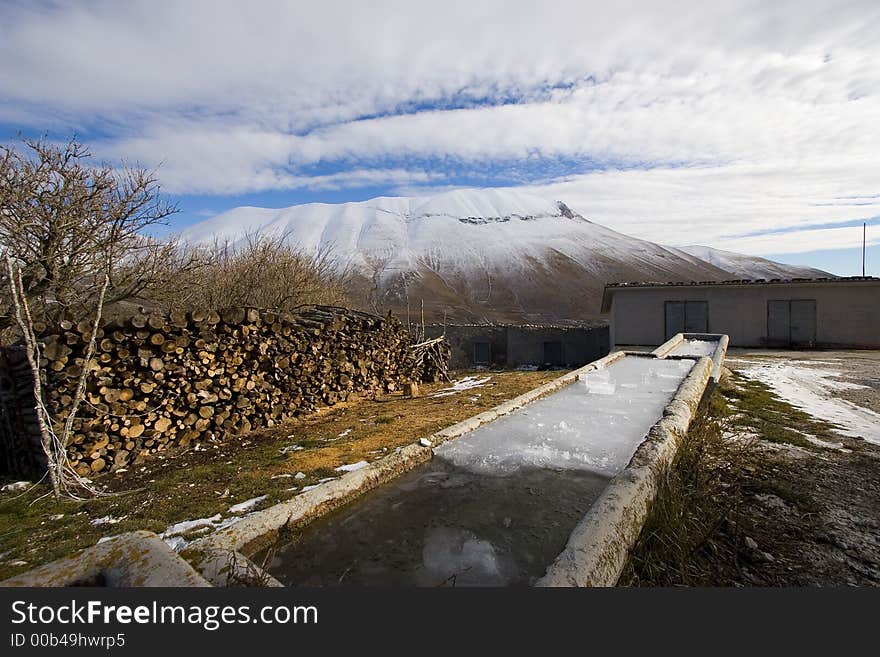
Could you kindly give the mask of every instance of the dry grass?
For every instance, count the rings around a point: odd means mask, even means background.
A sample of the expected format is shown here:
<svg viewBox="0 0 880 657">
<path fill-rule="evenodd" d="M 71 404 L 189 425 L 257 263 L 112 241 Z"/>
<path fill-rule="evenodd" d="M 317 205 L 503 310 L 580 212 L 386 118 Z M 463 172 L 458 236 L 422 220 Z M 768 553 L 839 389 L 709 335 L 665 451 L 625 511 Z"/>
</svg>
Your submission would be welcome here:
<svg viewBox="0 0 880 657">
<path fill-rule="evenodd" d="M 374 460 L 396 447 L 408 444 L 451 424 L 481 412 L 564 374 L 560 372 L 491 372 L 491 382 L 480 388 L 444 397 L 429 396 L 448 384 L 422 386 L 422 396 L 412 399 L 398 393 L 375 399 L 364 399 L 334 406 L 281 426 L 175 454 L 161 453 L 133 466 L 125 474 L 102 476 L 95 481 L 120 495 L 80 502 L 38 499 L 44 490 L 0 495 L 0 580 L 96 543 L 99 538 L 141 528 L 159 532 L 175 522 L 227 513 L 228 506 L 261 495 L 268 495 L 262 507 L 297 494 L 289 488 L 314 484 L 323 478 L 340 476 L 335 467 L 363 460 Z M 88 521 L 110 515 L 117 523 L 94 526 Z M 297 444 L 303 449 L 282 455 L 281 448 Z M 302 472 L 306 478 L 275 477 Z M 27 564 L 12 565 L 20 559 Z"/>
<path fill-rule="evenodd" d="M 742 500 L 735 474 L 749 457 L 747 444 L 725 441 L 722 423 L 726 408 L 724 399 L 717 391 L 711 400 L 707 412 L 697 418 L 688 433 L 682 440 L 672 464 L 660 473 L 658 492 L 647 519 L 619 583 L 624 586 L 702 586 L 715 584 L 718 578 L 713 563 L 735 559 L 735 548 L 721 531 L 735 513 Z"/>
<path fill-rule="evenodd" d="M 768 522 L 765 509 L 756 503 L 755 494 L 771 494 L 802 509 L 807 519 L 813 511 L 808 480 L 784 483 L 778 473 L 780 467 L 789 467 L 784 458 L 765 446 L 772 443 L 792 445 L 808 453 L 829 453 L 806 440 L 805 433 L 828 439 L 840 439 L 833 431 L 834 425 L 812 417 L 782 400 L 763 384 L 733 374 L 711 397 L 708 406 L 683 439 L 673 463 L 661 473 L 658 493 L 619 583 L 625 586 L 699 586 L 784 585 L 787 579 L 776 572 L 758 580 L 744 571 L 756 569 L 743 545 L 746 536 L 759 537 L 762 545 L 773 546 L 777 554 L 790 549 L 789 536 L 781 529 Z M 854 441 L 851 449 L 859 451 Z"/>
</svg>

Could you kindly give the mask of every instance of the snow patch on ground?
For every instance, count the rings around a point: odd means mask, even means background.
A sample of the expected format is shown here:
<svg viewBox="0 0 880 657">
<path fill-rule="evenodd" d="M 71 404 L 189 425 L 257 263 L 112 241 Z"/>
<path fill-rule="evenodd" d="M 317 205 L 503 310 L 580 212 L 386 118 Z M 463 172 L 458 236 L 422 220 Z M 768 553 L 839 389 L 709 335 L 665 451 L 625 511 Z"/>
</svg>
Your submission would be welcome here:
<svg viewBox="0 0 880 657">
<path fill-rule="evenodd" d="M 236 514 L 243 513 L 251 510 L 268 497 L 268 495 L 263 495 L 242 502 L 229 507 L 229 512 Z"/>
<path fill-rule="evenodd" d="M 171 525 L 158 536 L 177 553 L 186 547 L 190 543 L 181 535 L 196 533 L 201 534 L 226 528 L 251 515 L 250 513 L 242 516 L 235 515 L 225 518 L 219 513 L 211 517 L 182 521 Z"/>
<path fill-rule="evenodd" d="M 338 472 L 351 472 L 359 470 L 370 464 L 366 461 L 362 460 L 357 462 L 350 464 L 340 466 L 334 469 Z"/>
<path fill-rule="evenodd" d="M 222 517 L 219 513 L 211 517 L 182 521 L 171 525 L 160 535 L 163 539 L 169 537 L 187 533 L 200 528 L 207 527 L 211 527 L 220 522 Z"/>
<path fill-rule="evenodd" d="M 833 396 L 834 391 L 865 388 L 861 385 L 839 380 L 841 372 L 820 367 L 799 365 L 787 360 L 762 363 L 751 363 L 737 370 L 746 377 L 765 384 L 786 401 L 815 417 L 838 425 L 837 433 L 851 437 L 859 437 L 876 444 L 880 444 L 880 414 L 843 399 Z M 811 366 L 818 361 L 810 361 Z"/>
<path fill-rule="evenodd" d="M 4 485 L 0 489 L 0 491 L 5 492 L 14 492 L 21 491 L 25 490 L 33 485 L 30 481 L 19 481 Z"/>
<path fill-rule="evenodd" d="M 843 443 L 826 441 L 814 436 L 806 435 L 805 437 L 807 441 L 819 447 L 839 451 L 843 453 L 851 453 L 851 450 L 844 447 Z"/>
<path fill-rule="evenodd" d="M 441 397 L 453 395 L 457 393 L 475 388 L 481 387 L 491 380 L 491 376 L 480 379 L 476 377 L 468 376 L 454 382 L 454 383 L 451 387 L 443 389 L 430 396 L 433 397 Z"/>
</svg>

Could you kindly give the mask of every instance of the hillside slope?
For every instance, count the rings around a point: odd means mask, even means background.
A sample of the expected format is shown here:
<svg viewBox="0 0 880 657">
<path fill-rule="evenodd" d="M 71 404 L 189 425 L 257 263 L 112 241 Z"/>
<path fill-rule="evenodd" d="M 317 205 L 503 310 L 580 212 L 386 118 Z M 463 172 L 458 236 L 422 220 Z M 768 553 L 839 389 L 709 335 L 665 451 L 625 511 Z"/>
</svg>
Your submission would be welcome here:
<svg viewBox="0 0 880 657">
<path fill-rule="evenodd" d="M 389 308 L 416 316 L 423 301 L 427 319 L 476 322 L 552 322 L 579 321 L 598 317 L 603 286 L 608 282 L 718 280 L 734 277 L 729 271 L 687 253 L 619 233 L 577 215 L 564 204 L 510 189 L 456 190 L 430 197 L 381 197 L 366 201 L 340 204 L 305 204 L 282 209 L 237 208 L 187 229 L 182 237 L 189 242 L 209 242 L 216 238 L 237 242 L 246 231 L 282 236 L 308 253 L 330 250 L 339 267 L 349 269 L 355 277 L 362 307 Z"/>
<path fill-rule="evenodd" d="M 784 264 L 763 258 L 736 253 L 704 246 L 690 245 L 674 249 L 698 258 L 733 274 L 735 278 L 751 279 L 804 278 L 834 277 L 834 275 L 819 269 L 801 266 Z"/>
</svg>

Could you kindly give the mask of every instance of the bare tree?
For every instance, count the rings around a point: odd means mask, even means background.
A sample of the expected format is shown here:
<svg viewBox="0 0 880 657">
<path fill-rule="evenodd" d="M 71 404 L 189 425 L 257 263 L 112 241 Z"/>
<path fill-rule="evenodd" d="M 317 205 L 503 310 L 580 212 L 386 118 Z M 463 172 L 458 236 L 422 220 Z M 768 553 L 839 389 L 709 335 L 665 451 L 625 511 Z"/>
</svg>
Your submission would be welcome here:
<svg viewBox="0 0 880 657">
<path fill-rule="evenodd" d="M 169 309 L 254 307 L 279 311 L 289 311 L 304 304 L 343 305 L 347 300 L 347 273 L 337 267 L 329 248 L 323 248 L 315 253 L 309 253 L 291 244 L 286 233 L 276 235 L 253 232 L 244 235 L 237 242 L 215 241 L 212 246 L 190 247 L 179 245 L 174 250 L 174 261 L 166 257 L 164 266 L 168 274 L 165 283 L 155 282 L 144 294 L 148 300 Z"/>
<path fill-rule="evenodd" d="M 144 239 L 143 230 L 163 221 L 177 210 L 161 198 L 156 173 L 142 168 L 91 163 L 89 150 L 74 139 L 61 146 L 45 140 L 24 139 L 22 150 L 0 144 L 0 242 L 5 253 L 21 271 L 22 287 L 35 323 L 93 317 L 105 277 L 109 277 L 104 303 L 110 304 L 136 294 L 147 286 L 149 272 L 131 264 L 160 250 L 154 241 Z M 14 323 L 6 297 L 6 311 L 0 315 L 0 328 L 8 327 Z"/>
<path fill-rule="evenodd" d="M 385 296 L 383 288 L 383 280 L 385 277 L 387 268 L 392 259 L 392 255 L 389 251 L 365 255 L 366 272 L 368 276 L 369 287 L 368 290 L 368 299 L 371 311 L 377 314 L 383 314 L 382 306 Z"/>
<path fill-rule="evenodd" d="M 78 407 L 82 401 L 91 371 L 97 331 L 102 321 L 105 304 L 131 296 L 148 284 L 144 269 L 137 264 L 162 251 L 156 244 L 144 238 L 141 232 L 177 211 L 161 199 L 155 173 L 144 169 L 91 164 L 89 151 L 74 139 L 61 147 L 44 140 L 24 140 L 25 152 L 0 145 L 0 243 L 5 261 L 3 311 L 0 328 L 16 327 L 25 346 L 32 373 L 35 404 L 53 493 L 75 497 L 80 490 L 93 495 L 98 492 L 72 470 L 67 459 L 67 447 Z M 76 390 L 63 423 L 53 420 L 43 402 L 38 325 L 63 318 L 89 321 L 91 328 Z"/>
</svg>

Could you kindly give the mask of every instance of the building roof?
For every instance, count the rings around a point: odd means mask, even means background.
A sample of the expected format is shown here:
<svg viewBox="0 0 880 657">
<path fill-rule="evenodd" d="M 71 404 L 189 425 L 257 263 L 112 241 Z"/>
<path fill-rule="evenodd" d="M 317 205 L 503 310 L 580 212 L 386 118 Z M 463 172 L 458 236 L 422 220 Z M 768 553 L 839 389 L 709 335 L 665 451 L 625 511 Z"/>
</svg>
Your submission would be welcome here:
<svg viewBox="0 0 880 657">
<path fill-rule="evenodd" d="M 869 276 L 855 276 L 851 277 L 798 278 L 780 279 L 739 279 L 718 281 L 662 282 L 643 282 L 609 283 L 604 288 L 602 303 L 602 313 L 610 312 L 611 299 L 615 292 L 628 289 L 684 287 L 692 288 L 701 287 L 745 286 L 786 285 L 818 284 L 827 285 L 861 283 L 869 283 L 880 284 L 880 278 Z"/>
</svg>

